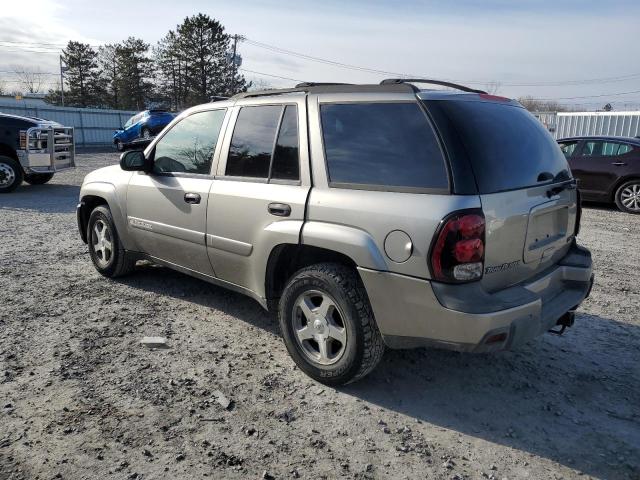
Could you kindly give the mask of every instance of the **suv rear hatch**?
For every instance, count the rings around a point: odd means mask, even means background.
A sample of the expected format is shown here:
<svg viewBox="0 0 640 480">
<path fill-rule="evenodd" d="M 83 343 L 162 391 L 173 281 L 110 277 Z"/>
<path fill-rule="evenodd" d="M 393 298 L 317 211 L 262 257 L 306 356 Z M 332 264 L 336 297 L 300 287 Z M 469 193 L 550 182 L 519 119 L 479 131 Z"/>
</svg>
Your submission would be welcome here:
<svg viewBox="0 0 640 480">
<path fill-rule="evenodd" d="M 479 94 L 451 94 L 439 97 L 427 94 L 420 94 L 441 135 L 450 160 L 456 194 L 479 194 L 486 222 L 484 274 L 481 281 L 486 291 L 494 291 L 525 281 L 548 269 L 558 262 L 569 250 L 574 235 L 577 212 L 577 191 L 567 162 L 553 138 L 537 120 L 516 102 L 505 98 Z M 475 191 L 469 191 L 469 175 L 475 179 Z"/>
</svg>

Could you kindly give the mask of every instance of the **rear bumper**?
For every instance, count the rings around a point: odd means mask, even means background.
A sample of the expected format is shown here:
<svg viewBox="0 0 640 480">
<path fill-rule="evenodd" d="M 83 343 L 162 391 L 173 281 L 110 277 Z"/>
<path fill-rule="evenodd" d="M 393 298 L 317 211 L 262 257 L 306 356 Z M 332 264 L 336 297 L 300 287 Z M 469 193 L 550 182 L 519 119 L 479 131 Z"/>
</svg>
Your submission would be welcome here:
<svg viewBox="0 0 640 480">
<path fill-rule="evenodd" d="M 478 282 L 461 285 L 448 285 L 386 272 L 381 272 L 360 268 L 359 272 L 367 290 L 378 326 L 388 347 L 395 348 L 408 348 L 424 346 L 432 346 L 460 351 L 483 352 L 515 348 L 554 327 L 556 323 L 565 313 L 576 309 L 589 294 L 593 281 L 591 256 L 588 250 L 574 245 L 565 258 L 551 269 L 524 283 L 493 293 L 485 292 Z"/>
</svg>

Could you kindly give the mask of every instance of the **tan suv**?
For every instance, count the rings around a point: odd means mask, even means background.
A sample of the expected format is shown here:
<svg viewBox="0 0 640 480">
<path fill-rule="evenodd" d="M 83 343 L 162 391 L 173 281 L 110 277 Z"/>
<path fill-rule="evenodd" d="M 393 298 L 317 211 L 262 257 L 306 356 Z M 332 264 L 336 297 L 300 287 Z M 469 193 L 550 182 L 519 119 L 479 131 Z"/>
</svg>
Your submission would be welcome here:
<svg viewBox="0 0 640 480">
<path fill-rule="evenodd" d="M 328 384 L 342 384 L 361 378 L 376 366 L 386 347 L 434 346 L 472 352 L 493 351 L 515 347 L 558 325 L 561 330 L 573 323 L 574 311 L 589 292 L 592 282 L 590 253 L 576 244 L 580 213 L 574 181 L 560 149 L 539 122 L 515 101 L 460 86 L 433 81 L 462 91 L 419 90 L 412 81 L 388 80 L 379 85 L 302 84 L 293 89 L 245 93 L 227 100 L 194 107 L 180 114 L 144 151 L 123 153 L 121 164 L 88 174 L 83 184 L 78 209 L 79 230 L 98 272 L 110 278 L 132 272 L 137 259 L 146 259 L 251 296 L 265 308 L 277 310 L 284 340 L 295 363 L 311 377 Z"/>
</svg>

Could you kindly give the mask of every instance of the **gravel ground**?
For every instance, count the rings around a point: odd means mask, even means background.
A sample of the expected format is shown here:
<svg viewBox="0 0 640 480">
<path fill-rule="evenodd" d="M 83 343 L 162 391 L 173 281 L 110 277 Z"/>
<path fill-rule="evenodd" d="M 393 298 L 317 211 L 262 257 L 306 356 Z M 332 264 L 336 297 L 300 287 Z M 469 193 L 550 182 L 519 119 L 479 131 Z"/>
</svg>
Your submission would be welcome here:
<svg viewBox="0 0 640 480">
<path fill-rule="evenodd" d="M 640 218 L 600 206 L 585 208 L 580 241 L 593 251 L 596 275 L 592 296 L 581 307 L 574 327 L 561 337 L 546 335 L 517 351 L 485 356 L 431 350 L 389 351 L 374 374 L 354 385 L 334 390 L 316 383 L 296 369 L 278 335 L 276 323 L 253 300 L 160 267 L 142 264 L 134 275 L 114 282 L 98 276 L 76 231 L 75 206 L 82 178 L 91 170 L 117 161 L 116 154 L 80 154 L 77 169 L 57 174 L 48 186 L 24 186 L 0 199 L 0 479 L 50 479 L 331 478 L 544 479 L 573 478 L 640 479 Z M 139 345 L 142 336 L 167 336 L 170 349 L 150 350 Z M 218 390 L 232 402 L 227 409 L 220 405 Z"/>
</svg>

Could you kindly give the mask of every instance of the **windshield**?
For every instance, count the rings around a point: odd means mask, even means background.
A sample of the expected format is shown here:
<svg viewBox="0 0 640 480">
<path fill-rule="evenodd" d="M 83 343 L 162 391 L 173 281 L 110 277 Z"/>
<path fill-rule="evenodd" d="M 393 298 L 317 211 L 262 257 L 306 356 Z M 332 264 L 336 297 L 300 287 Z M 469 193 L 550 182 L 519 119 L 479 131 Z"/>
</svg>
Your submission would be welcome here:
<svg viewBox="0 0 640 480">
<path fill-rule="evenodd" d="M 567 162 L 561 150 L 549 133 L 539 121 L 523 108 L 516 106 L 494 102 L 476 101 L 436 100 L 428 102 L 428 108 L 440 122 L 447 121 L 450 127 L 455 130 L 473 170 L 479 192 L 483 194 L 518 189 L 546 183 L 553 183 L 570 179 L 571 175 Z"/>
</svg>

